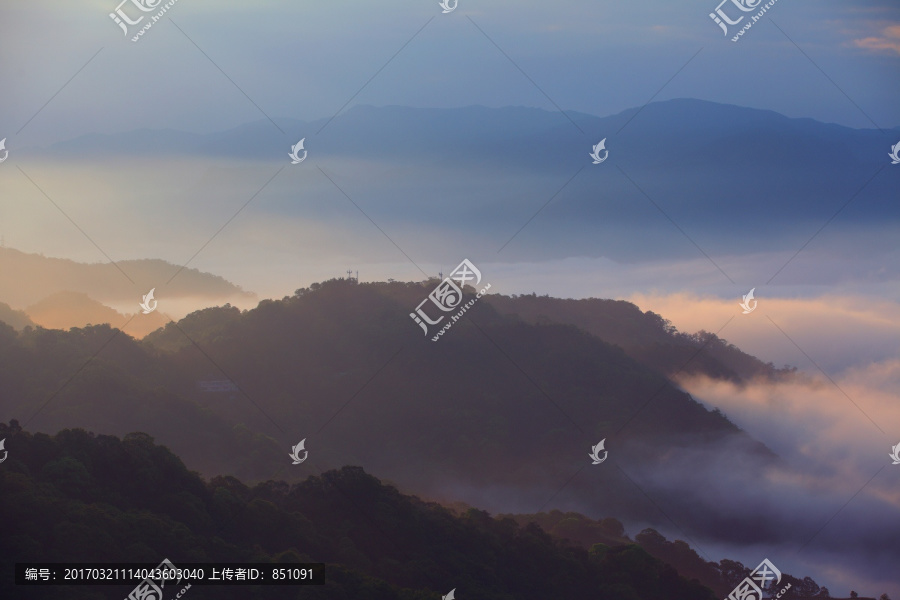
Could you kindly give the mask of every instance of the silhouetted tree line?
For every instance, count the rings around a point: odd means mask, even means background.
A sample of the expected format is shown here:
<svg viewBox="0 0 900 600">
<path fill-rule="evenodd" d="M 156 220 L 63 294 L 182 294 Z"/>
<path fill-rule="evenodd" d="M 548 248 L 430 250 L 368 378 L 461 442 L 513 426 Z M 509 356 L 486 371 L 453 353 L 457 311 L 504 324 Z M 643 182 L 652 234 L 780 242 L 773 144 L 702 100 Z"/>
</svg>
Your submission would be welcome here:
<svg viewBox="0 0 900 600">
<path fill-rule="evenodd" d="M 749 574 L 756 565 L 748 567 L 735 560 L 723 559 L 717 563 L 704 559 L 683 540 L 668 541 L 662 534 L 651 528 L 644 529 L 632 540 L 626 536 L 622 523 L 613 517 L 595 520 L 578 513 L 553 510 L 546 513 L 507 515 L 519 524 L 536 523 L 554 536 L 570 540 L 582 547 L 594 550 L 598 547 L 605 547 L 636 543 L 649 554 L 675 568 L 679 574 L 687 579 L 695 579 L 711 589 L 717 597 L 724 598 Z M 810 577 L 800 579 L 785 573 L 778 587 L 779 591 L 791 582 L 791 597 L 811 598 L 816 597 L 830 597 L 827 588 L 818 586 Z"/>
<path fill-rule="evenodd" d="M 678 331 L 670 321 L 651 311 L 644 312 L 628 301 L 592 298 L 575 300 L 525 294 L 508 296 L 492 295 L 486 300 L 502 313 L 518 316 L 529 323 L 542 324 L 572 324 L 609 343 L 620 346 L 628 355 L 654 370 L 670 375 L 681 372 L 707 375 L 711 377 L 739 382 L 756 377 L 775 379 L 786 377 L 795 372 L 795 368 L 777 368 L 771 363 L 765 363 L 709 332 L 686 333 Z"/>
<path fill-rule="evenodd" d="M 511 518 L 496 518 L 476 509 L 457 516 L 443 507 L 402 494 L 354 466 L 326 472 L 293 485 L 273 480 L 250 487 L 229 476 L 205 481 L 185 468 L 180 459 L 143 432 L 120 438 L 67 429 L 54 436 L 23 431 L 17 422 L 0 426 L 0 438 L 6 438 L 10 456 L 0 469 L 0 553 L 6 562 L 158 562 L 166 556 L 174 563 L 211 561 L 326 562 L 328 584 L 320 587 L 191 587 L 190 598 L 247 599 L 292 598 L 425 600 L 455 589 L 460 600 L 519 600 L 588 597 L 603 600 L 714 600 L 713 593 L 696 581 L 689 581 L 636 544 L 582 548 L 554 538 L 533 522 L 521 527 Z M 27 598 L 65 598 L 75 600 L 125 597 L 131 586 L 30 588 Z M 0 570 L 0 598 L 26 597 L 14 586 L 11 568 Z"/>
</svg>

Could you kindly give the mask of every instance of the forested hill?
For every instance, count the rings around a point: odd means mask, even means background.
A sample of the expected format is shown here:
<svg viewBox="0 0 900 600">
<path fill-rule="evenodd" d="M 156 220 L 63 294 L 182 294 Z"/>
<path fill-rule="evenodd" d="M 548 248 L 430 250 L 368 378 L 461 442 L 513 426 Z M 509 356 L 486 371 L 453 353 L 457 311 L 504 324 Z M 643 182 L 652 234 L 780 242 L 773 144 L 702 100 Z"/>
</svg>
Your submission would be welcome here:
<svg viewBox="0 0 900 600">
<path fill-rule="evenodd" d="M 606 520 L 610 534 L 600 538 L 587 549 L 553 538 L 539 526 L 470 509 L 461 515 L 401 493 L 354 466 L 326 472 L 293 485 L 273 480 L 250 487 L 231 477 L 217 477 L 207 481 L 188 471 L 179 458 L 145 434 L 133 433 L 123 439 L 67 429 L 54 436 L 29 433 L 14 422 L 0 425 L 10 456 L 0 470 L 0 514 L 3 520 L 0 553 L 9 562 L 158 562 L 166 556 L 173 562 L 326 562 L 328 585 L 302 588 L 192 587 L 191 599 L 322 599 L 431 600 L 455 588 L 460 600 L 545 600 L 549 598 L 595 598 L 601 600 L 712 600 L 717 597 L 697 581 L 691 582 L 626 538 L 616 520 Z M 30 589 L 28 598 L 83 600 L 125 596 L 129 590 L 110 587 L 51 588 Z M 0 570 L 0 598 L 23 597 L 12 583 L 12 569 Z M 732 561 L 721 562 L 726 583 L 744 576 L 744 566 Z"/>
<path fill-rule="evenodd" d="M 498 518 L 510 518 L 522 526 L 533 522 L 555 537 L 567 540 L 589 550 L 601 544 L 611 547 L 620 546 L 627 543 L 636 543 L 646 552 L 672 566 L 685 578 L 698 580 L 713 591 L 718 598 L 726 598 L 737 584 L 750 574 L 751 569 L 738 561 L 723 559 L 717 563 L 703 559 L 689 544 L 682 540 L 669 541 L 653 528 L 646 528 L 635 536 L 633 541 L 627 536 L 621 523 L 616 518 L 591 519 L 577 513 L 554 510 L 546 513 L 507 515 L 498 515 Z M 783 572 L 781 581 L 771 591 L 770 597 L 790 583 L 790 597 L 796 599 L 816 598 L 823 599 L 831 597 L 828 588 L 820 586 L 810 577 L 797 577 Z"/>
<path fill-rule="evenodd" d="M 49 432 L 75 426 L 115 436 L 145 430 L 181 456 L 191 468 L 208 475 L 230 474 L 248 481 L 299 477 L 286 455 L 302 439 L 323 469 L 355 463 L 400 485 L 404 490 L 445 499 L 456 497 L 493 510 L 534 510 L 559 488 L 560 482 L 582 467 L 592 445 L 605 438 L 619 464 L 664 469 L 671 452 L 700 450 L 725 442 L 769 461 L 773 454 L 741 432 L 719 412 L 709 410 L 616 347 L 569 325 L 535 325 L 499 313 L 489 302 L 477 303 L 437 344 L 425 337 L 408 315 L 430 292 L 434 284 L 366 283 L 338 280 L 310 287 L 280 301 L 266 301 L 250 312 L 227 306 L 198 311 L 139 342 L 104 325 L 63 331 L 0 329 L 0 358 L 11 367 L 0 372 L 0 408 L 5 416 L 27 422 L 30 429 Z M 639 519 L 646 508 L 628 481 L 577 478 L 556 497 L 559 502 L 602 497 L 598 510 Z M 487 506 L 471 494 L 496 485 L 507 490 Z"/>
<path fill-rule="evenodd" d="M 765 363 L 709 332 L 698 332 L 691 334 L 679 332 L 663 317 L 650 311 L 644 312 L 631 302 L 593 298 L 577 300 L 532 295 L 514 296 L 491 295 L 487 299 L 500 313 L 520 316 L 526 322 L 540 324 L 557 323 L 574 325 L 609 343 L 620 346 L 632 358 L 657 371 L 671 376 L 681 372 L 688 374 L 702 374 L 710 377 L 741 382 L 755 377 L 778 378 L 792 373 L 794 369 L 776 369 L 772 363 Z"/>
</svg>

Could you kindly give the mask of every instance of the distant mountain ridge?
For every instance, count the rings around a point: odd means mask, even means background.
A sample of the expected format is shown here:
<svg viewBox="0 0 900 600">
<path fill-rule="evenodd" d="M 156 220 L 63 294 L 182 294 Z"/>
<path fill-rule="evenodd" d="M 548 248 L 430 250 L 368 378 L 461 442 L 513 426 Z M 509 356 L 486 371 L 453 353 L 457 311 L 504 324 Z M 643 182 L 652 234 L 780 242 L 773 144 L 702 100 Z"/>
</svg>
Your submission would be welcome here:
<svg viewBox="0 0 900 600">
<path fill-rule="evenodd" d="M 306 137 L 306 148 L 321 156 L 349 156 L 380 159 L 398 157 L 427 161 L 477 162 L 489 155 L 499 164 L 549 165 L 561 156 L 581 157 L 582 149 L 560 152 L 565 146 L 603 135 L 621 156 L 636 148 L 642 150 L 641 156 L 660 167 L 672 163 L 671 157 L 720 150 L 716 163 L 747 164 L 738 138 L 753 133 L 760 143 L 767 138 L 788 141 L 798 149 L 812 145 L 813 152 L 795 158 L 815 158 L 819 161 L 881 160 L 882 150 L 868 145 L 886 137 L 874 129 L 856 129 L 806 118 L 790 118 L 775 112 L 693 99 L 674 99 L 637 107 L 603 117 L 572 111 L 560 112 L 528 107 L 505 107 L 417 108 L 401 106 L 355 106 L 334 118 L 305 121 L 287 117 L 275 119 L 290 137 Z M 20 151 L 62 157 L 83 156 L 209 155 L 255 160 L 283 160 L 284 136 L 267 120 L 261 120 L 207 135 L 174 130 L 141 130 L 112 134 L 88 134 L 44 148 L 25 148 Z M 773 166 L 782 159 L 771 152 L 763 152 L 753 158 Z M 715 138 L 737 144 L 731 148 L 712 148 L 707 145 Z M 829 146 L 840 139 L 847 147 L 835 153 Z M 778 155 L 786 154 L 786 146 L 771 147 Z"/>
<path fill-rule="evenodd" d="M 157 311 L 146 315 L 141 313 L 139 319 L 139 303 L 133 303 L 134 310 L 128 314 L 123 314 L 95 300 L 86 294 L 80 292 L 60 291 L 26 308 L 24 312 L 30 318 L 31 324 L 50 329 L 66 329 L 106 324 L 124 331 L 133 337 L 140 338 L 165 325 L 168 319 Z"/>
<path fill-rule="evenodd" d="M 82 293 L 99 302 L 139 302 L 142 295 L 155 288 L 171 297 L 192 297 L 221 299 L 225 301 L 231 298 L 255 299 L 255 294 L 245 291 L 221 277 L 190 268 L 184 269 L 169 285 L 165 284 L 179 270 L 179 266 L 159 259 L 122 260 L 115 263 L 81 263 L 68 259 L 47 257 L 10 248 L 0 248 L 0 270 L 4 275 L 0 280 L 0 300 L 13 306 L 26 307 L 62 291 Z M 119 269 L 127 274 L 135 283 L 130 282 Z"/>
<path fill-rule="evenodd" d="M 23 311 L 12 309 L 8 304 L 0 302 L 0 321 L 11 326 L 16 330 L 20 330 L 27 326 L 33 326 L 34 324 L 28 315 Z"/>
<path fill-rule="evenodd" d="M 84 293 L 67 291 L 60 291 L 24 309 L 33 322 L 41 326 L 47 328 L 67 329 L 71 327 L 82 327 L 92 324 L 100 324 L 107 323 L 115 327 L 122 328 L 128 319 L 126 316 L 94 300 Z"/>
<path fill-rule="evenodd" d="M 22 156 L 63 161 L 118 160 L 177 157 L 287 164 L 291 145 L 304 138 L 309 164 L 336 171 L 344 181 L 352 182 L 382 208 L 382 218 L 399 218 L 432 226 L 439 207 L 453 205 L 458 209 L 439 215 L 444 227 L 464 227 L 475 235 L 495 237 L 510 228 L 510 216 L 533 214 L 558 189 L 560 195 L 540 214 L 539 223 L 545 243 L 541 248 L 522 248 L 519 260 L 543 260 L 567 256 L 605 256 L 617 259 L 646 256 L 648 244 L 635 242 L 633 236 L 619 237 L 623 228 L 645 227 L 651 237 L 673 234 L 671 226 L 648 201 L 648 197 L 706 251 L 729 253 L 734 245 L 797 248 L 797 231 L 813 230 L 854 198 L 854 210 L 844 210 L 830 229 L 861 223 L 883 227 L 900 225 L 900 205 L 892 201 L 896 194 L 898 170 L 891 170 L 888 155 L 898 130 L 857 129 L 760 110 L 694 99 L 677 99 L 648 104 L 605 117 L 521 107 L 490 108 L 479 106 L 448 109 L 356 106 L 330 120 L 276 119 L 286 136 L 265 119 L 212 134 L 140 130 L 128 133 L 83 136 L 42 149 L 21 149 Z M 592 165 L 588 152 L 603 138 L 610 157 L 601 165 Z M 295 217 L 302 209 L 287 201 L 271 208 Z M 297 190 L 276 181 L 270 193 L 291 197 Z M 676 235 L 674 248 L 682 255 L 697 252 Z M 520 206 L 536 186 L 545 191 Z"/>
</svg>

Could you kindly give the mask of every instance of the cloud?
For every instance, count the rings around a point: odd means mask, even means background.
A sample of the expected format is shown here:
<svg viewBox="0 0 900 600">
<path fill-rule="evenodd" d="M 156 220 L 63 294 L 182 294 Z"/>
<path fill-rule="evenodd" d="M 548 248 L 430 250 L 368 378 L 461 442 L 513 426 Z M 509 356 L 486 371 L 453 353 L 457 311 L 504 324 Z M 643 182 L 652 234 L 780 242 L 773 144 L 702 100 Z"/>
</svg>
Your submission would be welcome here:
<svg viewBox="0 0 900 600">
<path fill-rule="evenodd" d="M 728 453 L 728 447 L 703 448 L 679 461 L 671 461 L 664 470 L 645 474 L 645 481 L 681 496 L 692 494 L 692 483 L 702 483 L 702 492 L 694 500 L 710 512 L 709 523 L 734 518 L 738 524 L 729 531 L 706 529 L 702 534 L 711 544 L 733 542 L 743 528 L 762 534 L 756 541 L 771 553 L 785 556 L 782 560 L 797 571 L 824 573 L 829 585 L 860 586 L 863 582 L 896 589 L 900 580 L 886 576 L 899 558 L 893 539 L 898 532 L 894 525 L 900 512 L 900 492 L 894 483 L 900 468 L 892 466 L 888 455 L 892 446 L 900 441 L 900 405 L 895 401 L 900 389 L 900 359 L 895 358 L 849 370 L 833 382 L 821 377 L 802 377 L 779 383 L 758 381 L 744 386 L 701 377 L 683 378 L 679 383 L 697 399 L 726 413 L 736 424 L 775 451 L 784 462 L 746 468 L 746 460 Z"/>
<path fill-rule="evenodd" d="M 900 25 L 892 25 L 883 28 L 880 36 L 871 36 L 853 40 L 853 44 L 857 47 L 875 51 L 885 51 L 900 55 Z"/>
<path fill-rule="evenodd" d="M 632 537 L 646 526 L 655 528 L 670 539 L 685 539 L 707 560 L 735 559 L 751 566 L 768 557 L 786 574 L 812 577 L 838 597 L 846 597 L 851 588 L 862 596 L 899 595 L 900 583 L 895 567 L 900 558 L 896 542 L 900 513 L 899 466 L 892 466 L 887 453 L 900 439 L 900 359 L 895 358 L 849 370 L 832 383 L 824 377 L 800 376 L 785 382 L 756 381 L 742 386 L 701 377 L 680 379 L 679 384 L 710 409 L 719 408 L 752 438 L 737 435 L 714 439 L 699 437 L 662 445 L 660 439 L 633 439 L 615 447 L 611 463 L 615 468 L 580 476 L 563 492 L 558 488 L 566 478 L 556 473 L 559 483 L 523 486 L 500 481 L 485 486 L 446 476 L 436 483 L 434 496 L 463 500 L 495 512 L 533 512 L 536 506 L 581 512 L 595 518 L 611 515 L 621 519 Z M 752 439 L 761 441 L 778 455 L 776 459 L 759 452 Z M 888 434 L 883 434 L 843 393 L 847 393 Z M 628 477 L 616 476 L 620 468 Z"/>
</svg>

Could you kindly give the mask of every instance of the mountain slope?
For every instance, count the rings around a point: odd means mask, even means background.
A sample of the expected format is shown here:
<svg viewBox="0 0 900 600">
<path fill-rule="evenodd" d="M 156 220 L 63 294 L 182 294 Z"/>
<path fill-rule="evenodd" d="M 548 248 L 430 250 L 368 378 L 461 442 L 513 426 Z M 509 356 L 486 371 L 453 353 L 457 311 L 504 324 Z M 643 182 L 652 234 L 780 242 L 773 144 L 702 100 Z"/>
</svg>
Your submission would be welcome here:
<svg viewBox="0 0 900 600">
<path fill-rule="evenodd" d="M 613 518 L 593 520 L 577 513 L 566 513 L 557 510 L 547 513 L 510 515 L 498 515 L 498 518 L 511 518 L 522 527 L 533 522 L 555 537 L 569 541 L 589 550 L 599 544 L 610 548 L 628 543 L 637 543 L 646 551 L 660 560 L 676 568 L 679 574 L 690 580 L 697 580 L 712 590 L 718 598 L 727 597 L 734 588 L 750 574 L 751 569 L 736 561 L 724 559 L 717 563 L 705 560 L 683 540 L 670 541 L 651 528 L 645 529 L 636 535 L 633 541 L 625 535 L 621 522 Z M 791 597 L 798 598 L 827 597 L 827 588 L 824 593 L 821 587 L 809 577 L 799 578 L 783 572 L 781 582 L 769 590 L 773 595 L 790 582 Z"/>
<path fill-rule="evenodd" d="M 67 291 L 60 291 L 26 308 L 25 312 L 35 324 L 48 329 L 63 329 L 78 328 L 96 324 L 108 324 L 116 328 L 126 331 L 129 335 L 140 338 L 165 325 L 168 319 L 158 312 L 138 316 L 136 312 L 126 316 L 83 293 Z"/>
<path fill-rule="evenodd" d="M 25 312 L 12 309 L 8 304 L 0 302 L 0 321 L 11 326 L 16 330 L 20 330 L 27 326 L 33 326 L 34 324 Z"/>
<path fill-rule="evenodd" d="M 500 312 L 520 317 L 527 322 L 536 324 L 557 323 L 576 326 L 607 342 L 621 347 L 629 356 L 655 370 L 670 376 L 678 374 L 704 374 L 713 378 L 744 381 L 757 377 L 774 379 L 786 376 L 795 369 L 777 369 L 770 363 L 765 363 L 712 334 L 702 332 L 692 335 L 680 333 L 667 321 L 653 312 L 643 312 L 631 302 L 591 298 L 579 300 L 538 297 L 533 294 L 513 297 L 492 294 L 486 300 Z"/>
<path fill-rule="evenodd" d="M 535 261 L 577 256 L 605 257 L 620 261 L 697 256 L 696 244 L 712 257 L 761 249 L 793 251 L 853 197 L 853 210 L 841 210 L 841 218 L 830 225 L 830 231 L 858 234 L 858 225 L 868 225 L 889 240 L 900 223 L 900 206 L 895 202 L 896 170 L 886 169 L 888 152 L 895 141 L 893 132 L 851 128 L 760 110 L 693 99 L 679 99 L 653 103 L 604 117 L 569 112 L 575 125 L 560 113 L 524 107 L 489 108 L 480 106 L 444 109 L 356 106 L 337 116 L 324 130 L 325 120 L 277 119 L 291 144 L 305 137 L 310 157 L 353 197 L 361 195 L 378 208 L 379 225 L 393 231 L 404 228 L 440 230 L 438 247 L 464 236 L 466 246 L 494 252 L 521 225 L 550 199 L 554 199 L 504 253 L 506 260 Z M 147 158 L 197 159 L 212 177 L 233 182 L 237 160 L 245 167 L 285 163 L 290 145 L 272 123 L 264 120 L 209 134 L 141 130 L 125 133 L 86 136 L 47 148 L 22 150 L 23 157 L 50 158 L 56 163 L 116 159 L 143 165 Z M 267 192 L 272 199 L 262 210 L 271 218 L 338 218 L 340 210 L 330 203 L 297 203 L 295 180 L 275 180 Z M 296 170 L 311 198 L 330 197 L 333 183 L 302 167 Z M 602 165 L 592 165 L 587 153 L 603 138 L 610 156 Z M 436 262 L 446 259 L 426 244 L 416 252 Z"/>
<path fill-rule="evenodd" d="M 650 600 L 714 600 L 711 592 L 696 582 L 689 582 L 633 544 L 590 552 L 555 541 L 536 525 L 520 526 L 475 510 L 457 518 L 443 508 L 400 493 L 354 466 L 324 473 L 292 486 L 275 480 L 249 488 L 234 478 L 221 477 L 205 482 L 185 468 L 179 459 L 144 433 L 119 438 L 66 429 L 53 437 L 23 432 L 16 423 L 0 424 L 0 436 L 7 438 L 12 457 L 0 472 L 0 513 L 6 517 L 0 552 L 16 562 L 39 561 L 157 562 L 167 556 L 176 566 L 184 562 L 326 562 L 326 586 L 306 588 L 220 586 L 191 588 L 192 598 L 331 598 L 425 599 L 455 588 L 461 597 L 472 599 L 627 598 Z M 81 586 L 72 588 L 35 588 L 30 597 L 92 599 L 113 588 Z M 9 568 L 0 573 L 0 592 L 12 598 L 16 592 Z"/>
<path fill-rule="evenodd" d="M 721 413 L 708 411 L 657 373 L 628 357 L 623 351 L 569 325 L 536 326 L 498 314 L 488 302 L 476 306 L 438 345 L 427 339 L 407 315 L 431 291 L 427 284 L 358 284 L 337 279 L 280 301 L 266 301 L 250 312 L 228 306 L 200 311 L 151 335 L 141 345 L 104 325 L 67 332 L 40 330 L 16 335 L 11 329 L 2 336 L 3 360 L 18 367 L 0 373 L 0 410 L 10 418 L 32 419 L 29 425 L 48 432 L 75 425 L 120 436 L 140 428 L 169 445 L 201 472 L 234 474 L 250 480 L 297 477 L 286 458 L 288 449 L 303 438 L 321 465 L 359 464 L 418 492 L 467 499 L 497 485 L 497 507 L 538 507 L 565 475 L 580 468 L 590 447 L 605 437 L 617 460 L 646 466 L 661 465 L 660 447 L 694 449 L 728 442 L 765 462 L 775 457 L 731 424 Z M 596 509 L 627 516 L 642 513 L 627 487 L 605 497 Z M 580 477 L 562 492 L 556 502 L 576 501 L 591 494 L 604 481 Z M 204 391 L 204 381 L 227 381 L 222 392 Z"/>
<path fill-rule="evenodd" d="M 229 476 L 204 481 L 184 467 L 179 458 L 144 433 L 132 433 L 122 439 L 67 429 L 51 437 L 24 431 L 15 421 L 0 425 L 0 437 L 9 441 L 10 462 L 0 471 L 0 512 L 7 520 L 0 551 L 15 562 L 40 561 L 158 562 L 165 555 L 177 565 L 184 561 L 325 562 L 325 588 L 308 588 L 296 597 L 340 598 L 368 593 L 380 598 L 417 598 L 454 584 L 470 598 L 593 597 L 620 597 L 709 599 L 712 593 L 688 578 L 697 579 L 723 597 L 750 571 L 738 561 L 705 562 L 683 541 L 670 542 L 650 528 L 630 539 L 616 518 L 593 521 L 579 514 L 554 511 L 532 515 L 489 515 L 472 507 L 459 514 L 400 492 L 353 466 L 327 472 L 291 486 L 281 481 L 267 481 L 251 488 Z M 795 597 L 828 597 L 814 581 L 784 574 L 782 584 L 792 582 Z M 197 588 L 196 597 L 232 598 L 227 588 Z M 92 587 L 66 589 L 68 598 L 95 598 Z M 0 591 L 12 594 L 11 571 L 0 573 Z M 60 588 L 31 590 L 34 598 L 53 598 Z M 259 598 L 285 598 L 286 589 L 269 588 Z M 535 572 L 553 566 L 552 572 L 537 576 Z M 232 593 L 246 595 L 248 587 Z"/>
<path fill-rule="evenodd" d="M 125 260 L 116 262 L 118 266 L 108 263 L 85 264 L 70 260 L 22 252 L 11 248 L 0 248 L 0 270 L 4 275 L 0 280 L 0 300 L 13 306 L 26 307 L 59 292 L 75 292 L 84 294 L 103 304 L 126 302 L 136 307 L 142 296 L 155 287 L 159 289 L 158 297 L 164 292 L 170 298 L 190 297 L 225 300 L 232 299 L 252 300 L 256 297 L 218 276 L 192 269 L 184 269 L 169 285 L 164 284 L 179 270 L 179 266 L 160 260 Z M 119 269 L 127 274 L 135 283 L 130 282 Z"/>
<path fill-rule="evenodd" d="M 106 323 L 121 329 L 127 321 L 127 317 L 108 307 L 90 298 L 87 294 L 68 291 L 60 291 L 26 308 L 25 311 L 36 324 L 46 328 L 67 329 L 71 327 L 83 327 L 90 324 L 101 324 Z"/>
</svg>

